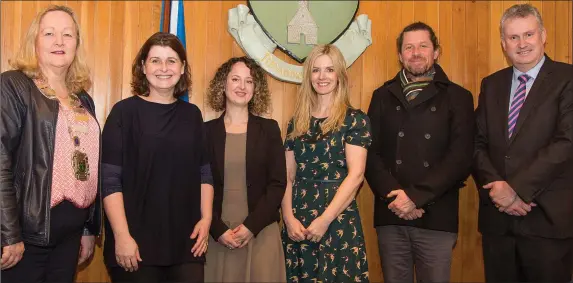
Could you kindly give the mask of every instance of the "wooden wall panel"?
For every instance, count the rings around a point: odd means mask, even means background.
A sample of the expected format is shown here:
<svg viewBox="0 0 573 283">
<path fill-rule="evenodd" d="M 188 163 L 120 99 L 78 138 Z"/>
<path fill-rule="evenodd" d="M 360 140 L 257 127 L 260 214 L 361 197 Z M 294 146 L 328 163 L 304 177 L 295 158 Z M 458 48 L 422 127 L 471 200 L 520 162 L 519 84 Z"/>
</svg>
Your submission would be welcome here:
<svg viewBox="0 0 573 283">
<path fill-rule="evenodd" d="M 393 78 L 400 68 L 395 44 L 397 36 L 404 26 L 414 21 L 425 21 L 435 29 L 442 47 L 439 62 L 451 79 L 472 91 L 476 104 L 481 78 L 508 65 L 500 45 L 499 22 L 503 11 L 516 3 L 530 2 L 542 12 L 548 35 L 546 50 L 548 55 L 559 61 L 572 63 L 572 1 L 418 1 L 403 1 L 361 1 L 358 14 L 366 13 L 372 21 L 372 44 L 349 70 L 352 104 L 366 111 L 373 91 L 387 80 Z M 69 5 L 77 14 L 84 38 L 84 45 L 94 84 L 89 92 L 95 99 L 99 121 L 103 124 L 110 110 L 116 102 L 131 95 L 131 64 L 140 47 L 148 37 L 159 30 L 161 1 L 85 1 L 60 0 L 56 1 L 0 1 L 1 28 L 0 33 L 0 71 L 10 69 L 8 62 L 15 54 L 32 20 L 39 11 L 51 4 Z M 205 121 L 215 118 L 221 114 L 207 107 L 205 94 L 210 80 L 220 65 L 232 56 L 241 56 L 245 54 L 226 30 L 228 10 L 246 1 L 185 1 L 185 9 L 188 57 L 194 82 L 190 100 L 202 109 Z M 460 221 L 458 241 L 454 251 L 451 280 L 461 282 L 479 282 L 484 280 L 481 252 L 481 237 L 477 230 L 477 215 L 478 201 L 474 181 L 470 178 L 460 195 Z M 379 283 L 382 279 L 376 234 L 373 225 L 373 195 L 366 183 L 357 197 L 364 227 L 371 281 Z M 269 77 L 269 85 L 272 95 L 272 111 L 267 115 L 278 121 L 283 133 L 295 107 L 298 85 L 282 82 Z M 79 270 L 77 282 L 104 282 L 110 280 L 102 261 L 101 240 L 93 260 Z M 294 65 L 294 60 L 277 49 L 274 55 Z"/>
</svg>

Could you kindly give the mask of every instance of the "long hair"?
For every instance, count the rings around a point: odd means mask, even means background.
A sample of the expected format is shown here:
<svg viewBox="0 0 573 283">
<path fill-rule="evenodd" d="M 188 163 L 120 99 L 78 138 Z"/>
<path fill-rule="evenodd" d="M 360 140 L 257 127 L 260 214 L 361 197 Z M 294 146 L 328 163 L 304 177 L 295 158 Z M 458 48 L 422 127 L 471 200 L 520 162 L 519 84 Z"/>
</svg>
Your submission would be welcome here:
<svg viewBox="0 0 573 283">
<path fill-rule="evenodd" d="M 293 139 L 305 134 L 309 130 L 312 110 L 318 106 L 318 95 L 314 89 L 311 82 L 311 77 L 314 61 L 319 57 L 323 55 L 329 56 L 332 60 L 334 69 L 338 79 L 337 87 L 334 90 L 332 104 L 330 108 L 330 115 L 321 124 L 321 132 L 325 134 L 339 130 L 342 126 L 345 119 L 348 108 L 352 108 L 349 98 L 349 91 L 348 78 L 345 59 L 339 49 L 333 45 L 330 44 L 326 45 L 319 45 L 313 48 L 303 64 L 303 80 L 298 92 L 297 100 L 293 117 L 293 131 L 289 134 L 288 139 Z"/>
<path fill-rule="evenodd" d="M 22 71 L 29 77 L 33 79 L 41 78 L 43 75 L 38 63 L 36 47 L 36 41 L 39 31 L 41 21 L 47 13 L 55 11 L 62 11 L 69 15 L 73 20 L 76 30 L 76 38 L 77 42 L 75 58 L 68 69 L 65 82 L 67 89 L 73 93 L 77 93 L 83 90 L 88 91 L 92 84 L 90 77 L 90 72 L 89 68 L 85 62 L 85 54 L 83 48 L 83 41 L 80 28 L 75 14 L 72 9 L 66 6 L 51 5 L 36 15 L 25 36 L 15 58 L 9 62 L 13 69 Z"/>
</svg>

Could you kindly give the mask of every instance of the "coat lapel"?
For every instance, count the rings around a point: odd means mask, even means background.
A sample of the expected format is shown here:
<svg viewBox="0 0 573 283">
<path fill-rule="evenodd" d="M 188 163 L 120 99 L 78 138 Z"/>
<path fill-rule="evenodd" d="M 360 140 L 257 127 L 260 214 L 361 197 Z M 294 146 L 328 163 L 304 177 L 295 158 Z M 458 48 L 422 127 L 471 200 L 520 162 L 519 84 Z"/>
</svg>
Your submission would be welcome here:
<svg viewBox="0 0 573 283">
<path fill-rule="evenodd" d="M 425 102 L 435 96 L 438 92 L 435 82 L 432 82 L 423 89 L 417 96 L 417 97 L 409 102 L 409 108 L 413 108 Z"/>
<path fill-rule="evenodd" d="M 224 182 L 224 165 L 225 151 L 226 135 L 226 131 L 224 121 L 224 113 L 216 120 L 213 134 L 214 140 L 212 141 L 215 149 L 214 152 L 214 156 L 217 168 L 220 173 L 218 176 L 222 185 Z"/>
<path fill-rule="evenodd" d="M 252 167 L 249 161 L 255 160 L 257 153 L 257 141 L 259 140 L 260 132 L 260 126 L 259 122 L 254 115 L 249 113 L 249 119 L 247 125 L 246 151 L 246 170 L 247 184 L 249 179 L 249 178 Z M 264 154 L 266 153 L 261 153 Z"/>
<path fill-rule="evenodd" d="M 500 116 L 499 119 L 500 130 L 502 131 L 501 135 L 505 138 L 506 143 L 510 142 L 509 141 L 508 126 L 509 103 L 511 92 L 511 86 L 513 73 L 513 69 L 510 67 L 505 70 L 505 74 L 502 75 L 502 80 L 495 84 L 496 86 L 495 92 L 497 97 L 497 103 L 498 111 L 493 110 L 493 113 L 499 113 Z"/>
<path fill-rule="evenodd" d="M 521 110 L 520 111 L 512 137 L 510 143 L 514 140 L 525 121 L 530 113 L 538 106 L 540 101 L 543 97 L 544 92 L 542 90 L 547 88 L 545 87 L 541 87 L 545 85 L 545 80 L 551 72 L 552 62 L 547 56 L 528 94 Z"/>
<path fill-rule="evenodd" d="M 398 75 L 394 80 L 394 81 L 389 84 L 388 88 L 390 92 L 391 93 L 396 97 L 405 108 L 409 107 L 409 103 L 407 102 L 403 93 L 399 78 Z"/>
</svg>

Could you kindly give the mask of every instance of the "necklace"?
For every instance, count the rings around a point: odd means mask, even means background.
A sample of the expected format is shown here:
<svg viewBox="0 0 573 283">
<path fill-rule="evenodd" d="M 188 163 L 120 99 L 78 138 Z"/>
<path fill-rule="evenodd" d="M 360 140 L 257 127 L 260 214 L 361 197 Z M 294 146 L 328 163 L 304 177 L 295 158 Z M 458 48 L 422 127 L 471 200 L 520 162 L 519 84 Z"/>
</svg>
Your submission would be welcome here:
<svg viewBox="0 0 573 283">
<path fill-rule="evenodd" d="M 69 92 L 70 105 L 70 109 L 73 112 L 70 116 L 67 111 L 64 111 L 65 120 L 72 143 L 75 148 L 71 155 L 71 162 L 75 178 L 80 181 L 87 181 L 90 175 L 89 168 L 88 157 L 86 152 L 82 148 L 80 136 L 85 135 L 89 133 L 89 115 L 85 109 L 83 108 L 79 99 L 75 94 Z M 52 100 L 58 100 L 61 107 L 62 101 L 56 95 L 55 90 L 50 87 L 47 81 L 44 77 L 37 79 L 33 79 L 36 85 L 44 96 Z M 74 118 L 70 119 L 71 115 Z"/>
</svg>

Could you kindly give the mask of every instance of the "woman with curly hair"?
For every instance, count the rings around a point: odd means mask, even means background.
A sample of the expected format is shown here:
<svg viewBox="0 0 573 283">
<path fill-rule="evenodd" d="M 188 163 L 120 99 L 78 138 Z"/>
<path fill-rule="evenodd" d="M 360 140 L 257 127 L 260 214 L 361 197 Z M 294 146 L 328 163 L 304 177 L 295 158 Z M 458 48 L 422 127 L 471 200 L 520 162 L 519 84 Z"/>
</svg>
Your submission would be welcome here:
<svg viewBox="0 0 573 283">
<path fill-rule="evenodd" d="M 352 107 L 349 100 L 349 87 L 345 61 L 339 49 L 333 45 L 321 45 L 315 47 L 308 56 L 303 66 L 303 79 L 293 117 L 289 124 L 285 143 L 287 168 L 287 185 L 282 210 L 285 226 L 283 233 L 283 242 L 286 260 L 288 282 L 297 282 L 301 279 L 326 282 L 368 282 L 368 267 L 366 257 L 366 248 L 359 214 L 355 197 L 363 181 L 366 162 L 367 150 L 371 143 L 369 120 L 365 113 Z"/>
<path fill-rule="evenodd" d="M 270 96 L 266 79 L 263 71 L 253 60 L 246 57 L 231 58 L 219 68 L 208 89 L 208 102 L 210 107 L 217 111 L 225 111 L 219 118 L 205 123 L 212 159 L 211 165 L 215 188 L 213 218 L 210 233 L 210 245 L 205 272 L 205 281 L 210 282 L 286 282 L 284 259 L 278 222 L 280 218 L 279 209 L 286 185 L 286 174 L 285 161 L 279 126 L 275 120 L 262 118 L 258 116 L 268 112 L 270 104 Z"/>
</svg>

